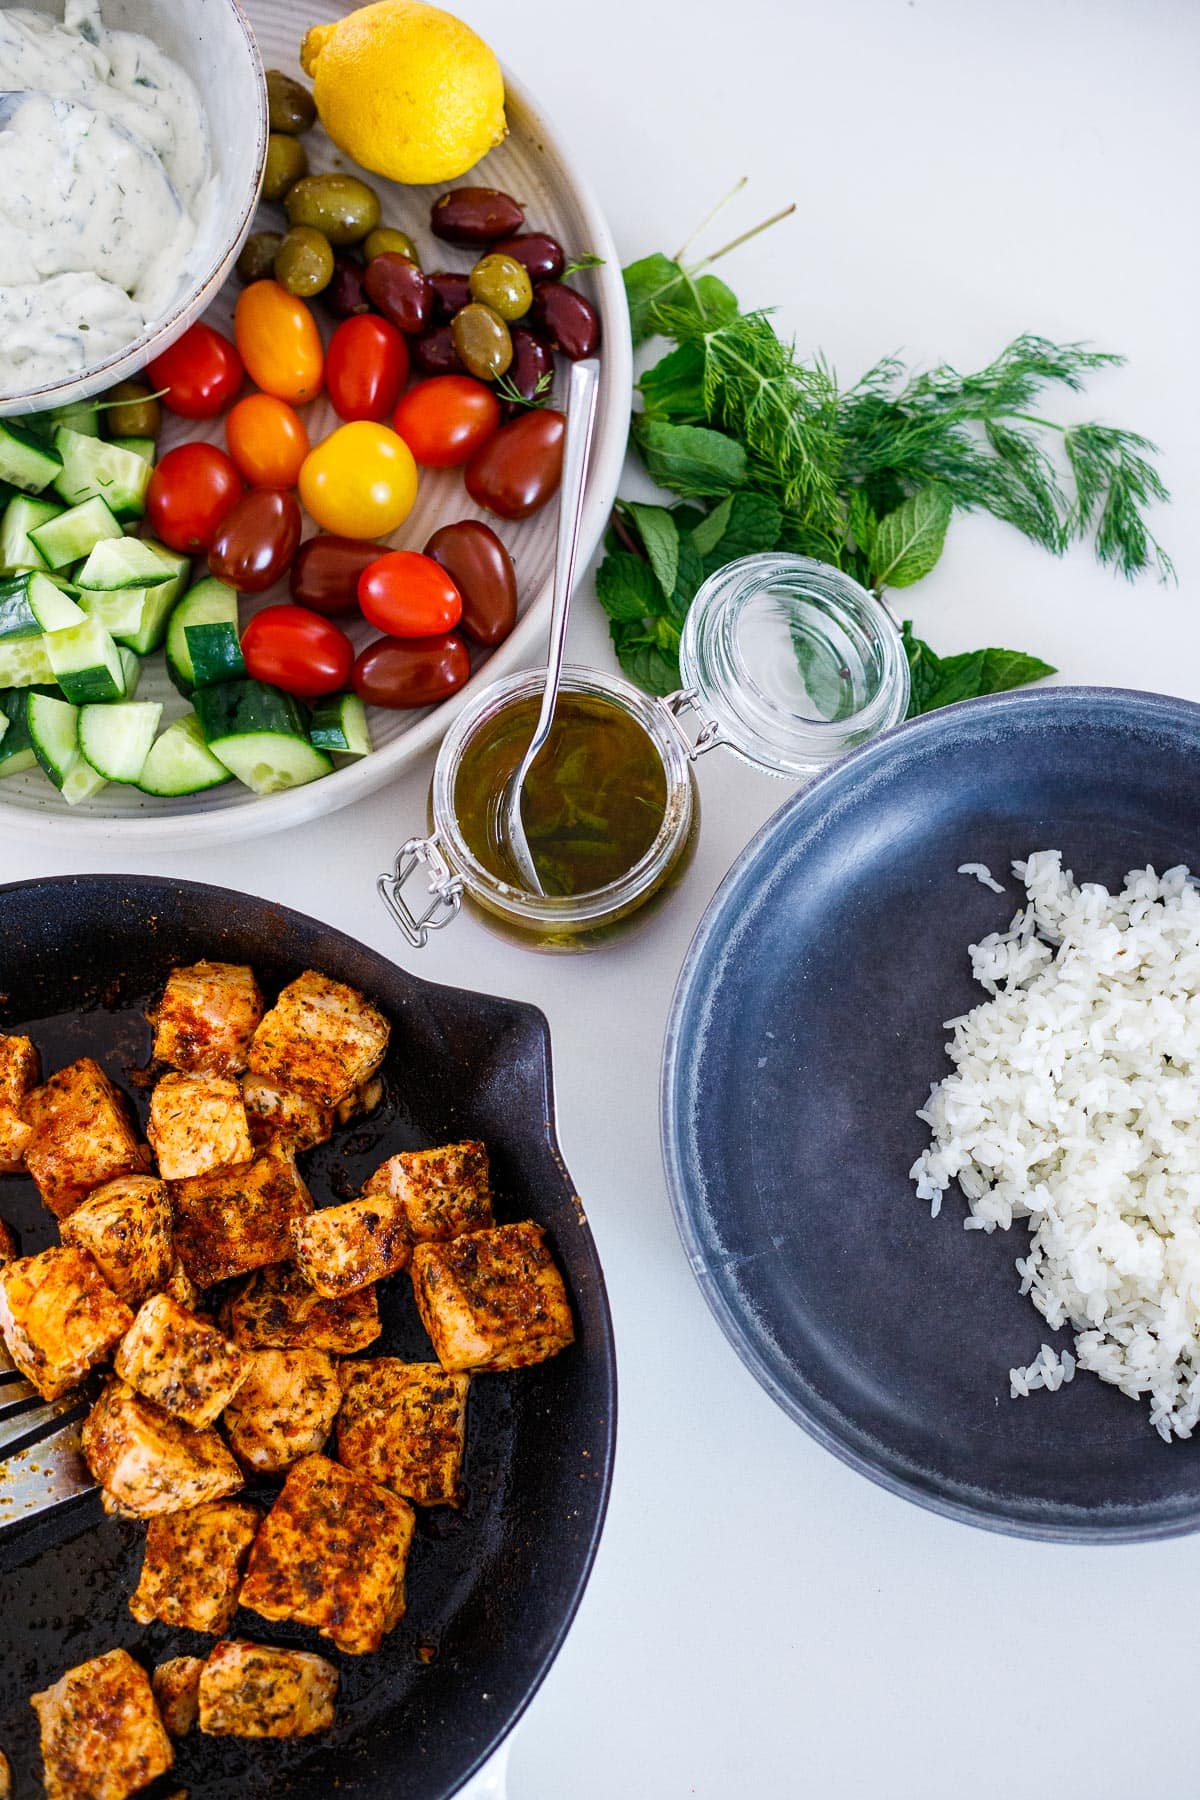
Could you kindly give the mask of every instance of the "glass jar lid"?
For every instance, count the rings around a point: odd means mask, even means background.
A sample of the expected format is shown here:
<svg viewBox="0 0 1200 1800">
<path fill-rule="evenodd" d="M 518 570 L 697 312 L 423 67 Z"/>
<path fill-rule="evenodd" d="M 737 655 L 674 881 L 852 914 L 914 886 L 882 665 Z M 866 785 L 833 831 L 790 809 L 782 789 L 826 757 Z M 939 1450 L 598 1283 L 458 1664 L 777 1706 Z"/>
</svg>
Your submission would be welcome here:
<svg viewBox="0 0 1200 1800">
<path fill-rule="evenodd" d="M 708 725 L 710 742 L 723 742 L 755 765 L 782 776 L 809 777 L 904 718 L 909 700 L 909 666 L 896 624 L 876 596 L 836 568 L 805 557 L 770 552 L 737 560 L 712 575 L 699 590 L 687 615 L 679 653 L 686 691 Z"/>
</svg>

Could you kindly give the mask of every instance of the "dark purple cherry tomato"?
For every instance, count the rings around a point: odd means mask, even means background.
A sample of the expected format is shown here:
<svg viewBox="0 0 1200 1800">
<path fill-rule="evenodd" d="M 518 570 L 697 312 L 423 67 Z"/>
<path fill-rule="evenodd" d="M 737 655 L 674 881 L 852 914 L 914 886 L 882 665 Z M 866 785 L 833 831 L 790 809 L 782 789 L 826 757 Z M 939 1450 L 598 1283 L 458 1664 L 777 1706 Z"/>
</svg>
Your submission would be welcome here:
<svg viewBox="0 0 1200 1800">
<path fill-rule="evenodd" d="M 572 360 L 593 356 L 599 348 L 601 335 L 599 315 L 590 302 L 576 290 L 560 282 L 545 282 L 536 286 L 529 321 L 549 344 Z"/>
<path fill-rule="evenodd" d="M 462 598 L 460 629 L 476 643 L 489 648 L 498 645 L 512 632 L 517 616 L 517 582 L 511 556 L 497 535 L 483 521 L 465 520 L 439 528 L 426 544 L 424 554 L 438 563 L 452 579 Z"/>
<path fill-rule="evenodd" d="M 439 323 L 449 323 L 456 312 L 471 302 L 469 274 L 452 271 L 438 271 L 429 277 L 433 292 L 432 318 Z"/>
<path fill-rule="evenodd" d="M 472 456 L 465 469 L 465 484 L 470 497 L 479 505 L 505 519 L 524 519 L 541 508 L 556 492 L 561 480 L 566 415 L 550 408 L 530 409 L 504 426 Z"/>
<path fill-rule="evenodd" d="M 413 368 L 423 374 L 430 375 L 464 374 L 465 370 L 454 344 L 451 328 L 449 323 L 437 326 L 412 339 L 409 346 Z"/>
<path fill-rule="evenodd" d="M 513 351 L 513 359 L 507 372 L 506 385 L 510 384 L 527 401 L 544 401 L 551 392 L 554 374 L 554 356 L 547 344 L 523 324 L 516 324 L 510 328 Z M 524 408 L 512 400 L 503 403 L 506 418 L 515 418 Z"/>
<path fill-rule="evenodd" d="M 364 287 L 365 268 L 343 252 L 335 253 L 333 277 L 318 297 L 320 303 L 334 318 L 341 319 L 371 312 L 371 304 Z"/>
<path fill-rule="evenodd" d="M 281 577 L 292 561 L 300 540 L 302 521 L 298 501 L 289 491 L 260 487 L 244 495 L 222 521 L 209 550 L 209 573 L 244 593 L 263 593 Z"/>
<path fill-rule="evenodd" d="M 385 319 L 402 332 L 412 334 L 423 331 L 431 318 L 433 294 L 430 278 L 408 259 L 393 252 L 386 252 L 372 260 L 365 272 L 364 283 L 366 294 Z"/>
<path fill-rule="evenodd" d="M 436 201 L 431 210 L 431 228 L 436 236 L 448 242 L 468 245 L 489 244 L 518 232 L 525 221 L 524 211 L 519 203 L 503 192 L 490 188 L 469 186 L 449 191 Z"/>
<path fill-rule="evenodd" d="M 289 590 L 297 602 L 325 616 L 333 617 L 357 613 L 358 582 L 362 572 L 385 553 L 378 544 L 329 534 L 322 534 L 309 539 L 300 546 L 292 565 Z"/>
<path fill-rule="evenodd" d="M 462 638 L 453 632 L 429 638 L 404 640 L 392 638 L 377 639 L 359 654 L 352 670 L 352 684 L 357 694 L 367 704 L 392 709 L 418 708 L 434 704 L 452 695 L 466 683 L 470 674 L 470 655 Z"/>
<path fill-rule="evenodd" d="M 565 265 L 564 251 L 559 241 L 542 232 L 519 233 L 497 242 L 493 246 L 495 253 L 509 256 L 523 265 L 533 282 L 559 280 Z"/>
</svg>

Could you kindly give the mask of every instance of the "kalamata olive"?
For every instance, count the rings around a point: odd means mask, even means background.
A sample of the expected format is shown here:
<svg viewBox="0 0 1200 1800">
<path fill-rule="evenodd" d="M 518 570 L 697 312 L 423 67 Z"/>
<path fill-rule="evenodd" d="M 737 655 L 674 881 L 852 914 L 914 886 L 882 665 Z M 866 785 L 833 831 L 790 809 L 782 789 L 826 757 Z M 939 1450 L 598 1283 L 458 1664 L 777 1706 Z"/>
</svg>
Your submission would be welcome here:
<svg viewBox="0 0 1200 1800">
<path fill-rule="evenodd" d="M 559 241 L 547 234 L 535 232 L 514 235 L 496 242 L 492 248 L 498 254 L 508 256 L 521 263 L 533 282 L 560 279 L 565 265 L 565 254 Z"/>
<path fill-rule="evenodd" d="M 326 616 L 339 616 L 358 613 L 357 594 L 359 575 L 385 552 L 378 544 L 322 533 L 304 542 L 296 554 L 291 568 L 290 591 L 297 602 Z"/>
<path fill-rule="evenodd" d="M 473 302 L 456 314 L 450 327 L 454 346 L 465 369 L 478 379 L 488 381 L 498 379 L 508 368 L 512 359 L 512 341 L 506 322 L 488 306 Z"/>
<path fill-rule="evenodd" d="M 262 191 L 262 198 L 274 202 L 282 200 L 292 187 L 308 174 L 308 158 L 304 145 L 294 137 L 274 133 L 269 137 Z"/>
<path fill-rule="evenodd" d="M 594 355 L 600 346 L 601 332 L 599 315 L 590 302 L 576 290 L 560 282 L 547 282 L 536 285 L 529 322 L 551 345 L 573 361 Z"/>
<path fill-rule="evenodd" d="M 483 521 L 465 520 L 439 528 L 425 545 L 425 552 L 447 572 L 462 595 L 463 609 L 459 628 L 477 644 L 494 648 L 512 632 L 517 616 L 517 582 L 511 556 L 497 535 Z"/>
<path fill-rule="evenodd" d="M 335 318 L 340 319 L 370 312 L 372 308 L 364 286 L 365 268 L 343 251 L 334 255 L 334 270 L 329 284 L 320 295 L 322 306 Z"/>
<path fill-rule="evenodd" d="M 457 312 L 471 302 L 470 278 L 467 274 L 454 271 L 440 271 L 432 274 L 430 280 L 433 292 L 433 317 L 435 321 L 449 323 Z"/>
<path fill-rule="evenodd" d="M 409 344 L 413 368 L 426 375 L 463 374 L 465 369 L 454 344 L 451 324 L 441 324 L 413 338 Z"/>
<path fill-rule="evenodd" d="M 431 210 L 431 227 L 435 235 L 447 242 L 471 245 L 490 243 L 518 232 L 524 221 L 524 211 L 518 202 L 499 190 L 482 187 L 464 187 L 447 192 L 436 201 Z"/>
<path fill-rule="evenodd" d="M 290 225 L 310 226 L 323 232 L 332 245 L 342 247 L 359 242 L 378 226 L 380 218 L 380 201 L 374 190 L 356 177 L 339 172 L 305 177 L 286 192 L 285 207 Z"/>
<path fill-rule="evenodd" d="M 334 253 L 327 238 L 315 228 L 304 226 L 292 227 L 282 240 L 274 262 L 274 278 L 292 295 L 303 298 L 310 298 L 327 288 L 334 272 Z"/>
<path fill-rule="evenodd" d="M 158 438 L 162 423 L 162 409 L 158 398 L 152 396 L 150 388 L 139 382 L 125 381 L 116 385 L 104 396 L 105 410 L 102 415 L 109 438 L 128 437 Z"/>
<path fill-rule="evenodd" d="M 529 311 L 533 295 L 532 283 L 522 264 L 512 258 L 491 252 L 476 263 L 469 278 L 472 299 L 489 307 L 506 321 L 517 320 Z"/>
<path fill-rule="evenodd" d="M 279 489 L 257 488 L 244 495 L 223 520 L 209 549 L 209 573 L 245 593 L 261 593 L 273 585 L 290 565 L 299 543 L 302 525 L 300 509 L 294 494 Z"/>
<path fill-rule="evenodd" d="M 554 376 L 554 357 L 547 344 L 525 325 L 517 324 L 510 329 L 514 355 L 505 382 L 506 388 L 513 389 L 527 402 L 545 402 L 551 394 Z M 515 417 L 524 409 L 512 399 L 503 401 L 507 418 Z"/>
<path fill-rule="evenodd" d="M 295 135 L 309 130 L 316 120 L 316 108 L 312 93 L 284 72 L 275 69 L 266 70 L 266 81 L 270 131 Z"/>
<path fill-rule="evenodd" d="M 244 284 L 249 285 L 256 281 L 273 278 L 274 259 L 283 240 L 280 233 L 264 231 L 254 233 L 247 238 L 236 264 L 238 276 Z"/>
<path fill-rule="evenodd" d="M 505 519 L 523 519 L 535 512 L 553 496 L 561 481 L 565 424 L 565 414 L 548 408 L 531 409 L 505 425 L 471 457 L 465 468 L 465 486 L 475 503 Z"/>
<path fill-rule="evenodd" d="M 404 231 L 388 227 L 377 227 L 368 234 L 362 245 L 362 251 L 365 259 L 368 263 L 378 256 L 389 253 L 401 255 L 420 267 L 420 258 L 411 237 Z"/>
<path fill-rule="evenodd" d="M 408 258 L 392 253 L 384 253 L 368 263 L 364 278 L 365 291 L 377 310 L 392 324 L 407 335 L 422 332 L 428 322 L 432 311 L 432 288 L 429 278 Z"/>
<path fill-rule="evenodd" d="M 353 667 L 352 680 L 355 691 L 366 704 L 392 709 L 418 708 L 434 704 L 457 692 L 470 676 L 470 656 L 464 640 L 454 632 L 435 637 L 416 639 L 380 638 L 362 650 Z"/>
</svg>

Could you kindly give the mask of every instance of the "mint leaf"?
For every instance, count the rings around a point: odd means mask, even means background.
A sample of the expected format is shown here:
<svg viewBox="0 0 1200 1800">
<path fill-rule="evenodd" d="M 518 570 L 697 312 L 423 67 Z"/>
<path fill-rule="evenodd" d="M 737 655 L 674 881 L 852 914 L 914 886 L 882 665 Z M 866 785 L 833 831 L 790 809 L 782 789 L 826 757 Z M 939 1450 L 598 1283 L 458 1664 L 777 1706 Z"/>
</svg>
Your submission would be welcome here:
<svg viewBox="0 0 1200 1800">
<path fill-rule="evenodd" d="M 744 484 L 749 469 L 744 446 L 722 433 L 699 427 L 672 424 L 642 417 L 635 420 L 633 435 L 651 477 L 661 486 L 686 498 L 720 496 Z"/>
<path fill-rule="evenodd" d="M 782 529 L 783 518 L 780 507 L 767 496 L 751 491 L 740 491 L 731 496 L 731 505 L 725 530 L 716 547 L 720 566 L 743 556 L 769 551 L 777 546 Z"/>
<path fill-rule="evenodd" d="M 911 621 L 905 620 L 902 625 L 901 637 L 909 665 L 910 677 L 910 700 L 906 717 L 915 717 L 930 709 L 930 702 L 936 693 L 942 678 L 942 662 L 929 645 L 914 635 Z"/>
<path fill-rule="evenodd" d="M 704 388 L 704 353 L 698 345 L 690 342 L 678 346 L 643 374 L 636 385 L 642 395 L 646 413 L 652 416 L 685 421 L 702 421 L 706 415 Z"/>
<path fill-rule="evenodd" d="M 986 660 L 988 653 L 984 648 L 973 652 L 961 653 L 941 660 L 938 681 L 925 703 L 924 710 L 931 711 L 959 701 L 976 697 L 986 691 L 982 685 Z"/>
<path fill-rule="evenodd" d="M 871 558 L 879 521 L 865 490 L 860 487 L 852 490 L 847 509 L 847 533 L 857 547 Z"/>
<path fill-rule="evenodd" d="M 1057 672 L 1055 667 L 1032 655 L 999 648 L 989 648 L 986 652 L 980 694 L 987 694 L 1010 690 L 1040 680 Z"/>
<path fill-rule="evenodd" d="M 613 621 L 610 627 L 613 643 L 621 668 L 634 683 L 650 693 L 661 697 L 676 691 L 681 683 L 678 661 L 678 632 L 674 636 L 674 644 L 667 640 L 666 645 L 637 628 Z"/>
<path fill-rule="evenodd" d="M 694 526 L 690 534 L 691 542 L 701 556 L 706 556 L 716 549 L 728 528 L 734 497 L 731 493 L 715 507 Z"/>
<path fill-rule="evenodd" d="M 738 309 L 737 299 L 729 288 L 714 275 L 692 277 L 676 262 L 659 252 L 629 265 L 623 272 L 631 323 L 632 339 L 635 348 L 655 334 L 671 335 L 671 313 L 681 316 L 691 325 L 719 325 L 736 316 Z"/>
<path fill-rule="evenodd" d="M 680 543 L 678 527 L 670 511 L 664 507 L 633 502 L 625 502 L 624 511 L 633 520 L 647 554 L 652 569 L 667 599 L 674 593 L 678 576 Z"/>
<path fill-rule="evenodd" d="M 913 635 L 911 621 L 903 621 L 902 638 L 909 664 L 911 689 L 908 717 L 914 717 L 956 702 L 1025 685 L 1057 672 L 1051 665 L 1032 655 L 995 647 L 939 658 L 927 644 Z"/>
<path fill-rule="evenodd" d="M 649 564 L 630 552 L 622 550 L 611 550 L 597 568 L 595 579 L 596 594 L 601 605 L 612 620 L 623 622 L 640 621 L 665 610 L 664 596 Z"/>
<path fill-rule="evenodd" d="M 680 265 L 659 252 L 626 266 L 623 274 L 630 317 L 633 344 L 635 348 L 655 333 L 655 307 L 661 299 L 679 291 L 684 280 Z"/>
<path fill-rule="evenodd" d="M 691 537 L 683 536 L 678 541 L 679 555 L 677 567 L 676 581 L 667 610 L 671 618 L 681 623 L 706 574 L 702 559 Z"/>
<path fill-rule="evenodd" d="M 925 577 L 940 558 L 953 505 L 949 490 L 935 483 L 921 489 L 876 523 L 871 548 L 872 584 L 875 588 L 908 586 Z"/>
</svg>

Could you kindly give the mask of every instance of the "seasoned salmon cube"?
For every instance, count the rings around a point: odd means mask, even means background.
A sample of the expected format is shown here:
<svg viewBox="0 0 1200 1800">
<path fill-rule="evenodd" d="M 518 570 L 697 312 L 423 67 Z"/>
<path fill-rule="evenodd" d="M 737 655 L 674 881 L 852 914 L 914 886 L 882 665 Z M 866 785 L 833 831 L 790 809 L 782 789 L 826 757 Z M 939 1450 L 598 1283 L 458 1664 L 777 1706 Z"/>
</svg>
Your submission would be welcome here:
<svg viewBox="0 0 1200 1800">
<path fill-rule="evenodd" d="M 246 965 L 202 961 L 172 970 L 159 1004 L 148 1016 L 156 1028 L 153 1048 L 154 1058 L 184 1072 L 208 1072 L 231 1076 L 245 1068 L 248 1046 L 263 1013 L 263 999 L 252 970 Z"/>
<path fill-rule="evenodd" d="M 444 1241 L 463 1234 L 491 1227 L 493 1218 L 488 1155 L 484 1144 L 475 1139 L 430 1149 L 393 1155 L 376 1170 L 363 1189 L 364 1196 L 386 1192 L 403 1211 L 408 1236 L 413 1242 Z"/>
<path fill-rule="evenodd" d="M 231 1447 L 242 1464 L 260 1474 L 280 1473 L 301 1457 L 321 1451 L 328 1437 L 342 1399 L 336 1364 L 325 1351 L 293 1347 L 244 1352 L 250 1367 L 233 1403 L 226 1410 L 225 1423 Z"/>
<path fill-rule="evenodd" d="M 418 1310 L 439 1360 L 446 1369 L 490 1371 L 526 1366 L 558 1353 L 573 1341 L 572 1317 L 562 1277 L 545 1242 L 543 1229 L 530 1220 L 433 1244 L 419 1244 L 413 1253 L 412 1276 Z"/>
<path fill-rule="evenodd" d="M 47 1205 L 62 1220 L 91 1190 L 119 1175 L 147 1171 L 150 1161 L 149 1150 L 137 1138 L 124 1098 L 92 1058 L 83 1058 L 52 1075 L 46 1083 L 32 1091 L 24 1103 L 23 1117 L 33 1131 L 25 1150 L 25 1164 Z"/>
<path fill-rule="evenodd" d="M 392 1492 L 322 1456 L 314 1455 L 294 1464 L 255 1541 L 241 1593 L 241 1604 L 270 1620 L 290 1620 L 313 1627 L 343 1651 L 352 1655 L 375 1651 L 404 1613 L 404 1572 L 415 1521 L 412 1509 Z"/>
<path fill-rule="evenodd" d="M 193 1656 L 180 1656 L 163 1661 L 151 1673 L 151 1686 L 165 1728 L 172 1739 L 188 1735 L 196 1723 L 198 1715 L 200 1677 L 205 1664 L 202 1658 Z"/>
<path fill-rule="evenodd" d="M 110 1379 L 81 1431 L 84 1457 L 94 1478 L 104 1490 L 107 1510 L 131 1517 L 150 1517 L 183 1511 L 236 1492 L 244 1481 L 235 1459 L 214 1430 L 194 1430 L 138 1395 L 119 1378 Z"/>
<path fill-rule="evenodd" d="M 376 1342 L 382 1331 L 375 1289 L 362 1289 L 335 1301 L 319 1296 L 294 1266 L 280 1264 L 263 1269 L 223 1308 L 222 1320 L 233 1341 L 247 1348 L 308 1348 L 348 1356 Z"/>
<path fill-rule="evenodd" d="M 333 1134 L 334 1111 L 295 1091 L 277 1085 L 258 1075 L 248 1074 L 242 1080 L 242 1097 L 252 1140 L 257 1147 L 279 1138 L 298 1152 L 326 1141 Z"/>
<path fill-rule="evenodd" d="M 316 1292 L 334 1299 L 372 1284 L 407 1267 L 412 1255 L 401 1208 L 386 1195 L 377 1195 L 322 1209 L 292 1223 L 291 1227 L 296 1263 Z"/>
<path fill-rule="evenodd" d="M 136 1309 L 149 1295 L 164 1288 L 175 1260 L 171 1237 L 171 1213 L 166 1184 L 160 1179 L 146 1175 L 127 1175 L 109 1181 L 89 1194 L 61 1225 L 62 1241 L 89 1252 L 111 1287 L 126 1304 Z"/>
<path fill-rule="evenodd" d="M 0 1105 L 0 1174 L 18 1173 L 23 1170 L 25 1153 L 33 1134 L 32 1129 L 15 1111 Z"/>
<path fill-rule="evenodd" d="M 63 1245 L 10 1263 L 0 1271 L 0 1331 L 14 1363 L 46 1399 L 54 1399 L 80 1382 L 92 1367 L 105 1359 L 133 1321 L 131 1311 L 115 1294 L 88 1253 Z"/>
<path fill-rule="evenodd" d="M 256 1268 L 291 1258 L 290 1221 L 313 1210 L 311 1197 L 295 1165 L 294 1155 L 277 1143 L 243 1166 L 172 1183 L 171 1195 L 174 1218 L 174 1243 L 188 1275 L 201 1288 Z"/>
<path fill-rule="evenodd" d="M 448 1373 L 437 1363 L 412 1364 L 392 1357 L 343 1364 L 340 1373 L 345 1398 L 337 1422 L 338 1458 L 345 1466 L 387 1487 L 419 1506 L 458 1505 L 469 1374 Z"/>
<path fill-rule="evenodd" d="M 174 1073 L 163 1076 L 152 1092 L 147 1133 L 164 1179 L 181 1180 L 250 1161 L 254 1153 L 240 1088 L 234 1080 L 225 1077 Z"/>
<path fill-rule="evenodd" d="M 32 1135 L 32 1128 L 23 1119 L 22 1110 L 28 1096 L 40 1081 L 40 1059 L 35 1046 L 28 1037 L 0 1034 L 0 1173 L 17 1173 L 24 1167 L 25 1149 Z"/>
<path fill-rule="evenodd" d="M 115 1649 L 70 1670 L 50 1688 L 30 1698 L 39 1720 L 45 1789 L 49 1800 L 125 1800 L 172 1766 L 175 1754 L 161 1720 L 148 1674 L 124 1649 Z"/>
<path fill-rule="evenodd" d="M 0 1220 L 0 1269 L 4 1268 L 7 1264 L 17 1259 L 19 1253 L 18 1242 L 15 1232 L 4 1222 Z"/>
<path fill-rule="evenodd" d="M 247 1354 L 225 1338 L 215 1327 L 199 1319 L 168 1295 L 159 1292 L 144 1303 L 118 1347 L 113 1362 L 117 1374 L 144 1397 L 197 1430 L 216 1423 L 250 1371 Z"/>
<path fill-rule="evenodd" d="M 144 1624 L 156 1619 L 169 1626 L 220 1636 L 226 1630 L 236 1610 L 238 1591 L 247 1556 L 262 1519 L 258 1508 L 246 1501 L 221 1499 L 166 1516 L 150 1519 L 140 1580 L 128 1604 L 134 1618 Z"/>
<path fill-rule="evenodd" d="M 338 1671 L 325 1659 L 311 1652 L 274 1648 L 234 1639 L 217 1644 L 204 1666 L 199 1688 L 200 1730 L 206 1734 L 264 1738 L 306 1737 L 329 1729 L 334 1720 L 334 1704 L 339 1682 Z"/>
<path fill-rule="evenodd" d="M 376 1109 L 383 1097 L 383 1078 L 377 1074 L 360 1084 L 339 1102 L 335 1110 L 336 1123 L 346 1124 L 356 1118 L 366 1116 Z"/>
<path fill-rule="evenodd" d="M 256 1031 L 248 1054 L 250 1071 L 282 1086 L 296 1090 L 326 1106 L 336 1106 L 376 1074 L 386 1051 L 390 1028 L 385 1018 L 357 990 L 309 970 L 283 989 L 274 1007 L 267 1012 Z"/>
<path fill-rule="evenodd" d="M 176 1256 L 166 1281 L 161 1290 L 175 1300 L 189 1312 L 198 1313 L 202 1310 L 202 1296 L 200 1290 L 187 1274 L 181 1261 Z"/>
</svg>

